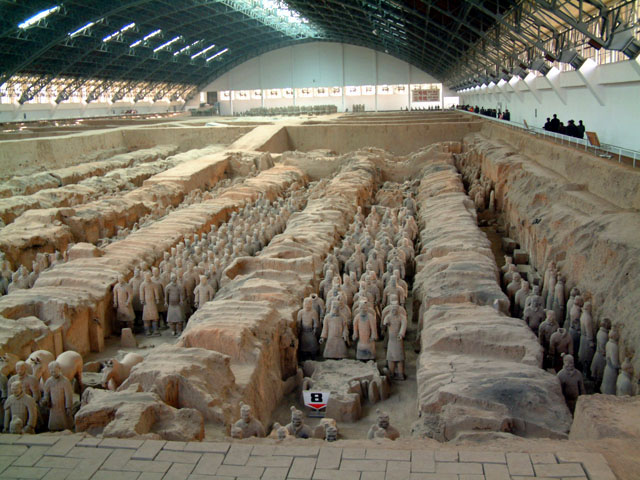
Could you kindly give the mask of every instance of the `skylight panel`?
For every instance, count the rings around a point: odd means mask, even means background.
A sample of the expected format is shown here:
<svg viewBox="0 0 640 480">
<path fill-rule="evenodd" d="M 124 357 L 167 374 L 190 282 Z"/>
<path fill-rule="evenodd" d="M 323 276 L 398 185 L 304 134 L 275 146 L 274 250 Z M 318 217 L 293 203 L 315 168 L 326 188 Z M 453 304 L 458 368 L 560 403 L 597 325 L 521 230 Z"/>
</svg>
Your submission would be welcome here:
<svg viewBox="0 0 640 480">
<path fill-rule="evenodd" d="M 222 55 L 228 51 L 229 49 L 230 48 L 226 48 L 218 52 L 205 60 L 208 62 Z"/>
<path fill-rule="evenodd" d="M 157 47 L 152 51 L 155 53 L 159 51 L 167 47 L 181 39 L 182 37 L 183 36 L 179 35 Z"/>
<path fill-rule="evenodd" d="M 238 11 L 280 32 L 292 37 L 300 37 L 304 38 L 321 36 L 320 32 L 310 24 L 309 20 L 301 16 L 297 11 L 290 9 L 285 0 L 222 0 L 226 4 Z"/>
<path fill-rule="evenodd" d="M 194 59 L 204 54 L 212 49 L 217 45 L 213 44 L 190 57 L 192 58 L 190 59 Z"/>
<path fill-rule="evenodd" d="M 61 7 L 58 5 L 50 8 L 42 11 L 27 19 L 18 25 L 18 28 L 22 29 L 26 29 L 34 25 L 39 22 L 39 21 L 60 10 Z"/>
<path fill-rule="evenodd" d="M 111 40 L 120 34 L 135 27 L 135 22 L 126 25 L 117 31 L 103 38 L 103 42 L 107 42 Z"/>
<path fill-rule="evenodd" d="M 69 36 L 73 38 L 74 37 L 79 34 L 83 32 L 92 26 L 95 25 L 95 22 L 89 22 L 87 24 L 72 32 L 68 33 Z"/>
</svg>

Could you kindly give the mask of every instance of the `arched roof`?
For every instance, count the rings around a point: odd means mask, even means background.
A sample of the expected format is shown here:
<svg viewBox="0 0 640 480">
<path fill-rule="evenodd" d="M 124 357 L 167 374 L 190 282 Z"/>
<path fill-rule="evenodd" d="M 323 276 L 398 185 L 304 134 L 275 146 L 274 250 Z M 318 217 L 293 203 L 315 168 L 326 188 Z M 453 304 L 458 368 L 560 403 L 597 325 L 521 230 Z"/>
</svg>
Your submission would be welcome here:
<svg viewBox="0 0 640 480">
<path fill-rule="evenodd" d="M 72 90 L 89 78 L 105 80 L 97 90 L 118 81 L 121 91 L 138 82 L 189 85 L 204 85 L 242 62 L 267 51 L 303 42 L 322 40 L 358 45 L 385 52 L 409 63 L 456 88 L 531 68 L 536 59 L 557 60 L 563 52 L 582 41 L 623 51 L 630 57 L 638 56 L 640 45 L 636 38 L 637 0 L 603 2 L 597 0 L 463 0 L 163 0 L 0 0 L 0 85 L 16 74 L 30 74 L 34 80 L 22 100 L 28 100 L 55 78 L 64 77 L 78 79 L 60 92 L 59 99 L 64 100 Z"/>
</svg>

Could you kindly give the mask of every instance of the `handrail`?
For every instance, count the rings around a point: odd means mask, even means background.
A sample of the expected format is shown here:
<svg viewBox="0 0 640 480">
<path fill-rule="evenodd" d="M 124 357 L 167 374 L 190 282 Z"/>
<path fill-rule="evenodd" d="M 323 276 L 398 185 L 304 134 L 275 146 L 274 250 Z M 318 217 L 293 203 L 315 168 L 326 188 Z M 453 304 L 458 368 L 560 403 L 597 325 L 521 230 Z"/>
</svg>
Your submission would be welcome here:
<svg viewBox="0 0 640 480">
<path fill-rule="evenodd" d="M 632 166 L 636 169 L 636 163 L 640 158 L 640 152 L 622 147 L 608 144 L 602 144 L 599 146 L 595 146 L 590 143 L 588 139 L 582 139 L 554 132 L 550 132 L 538 127 L 533 127 L 511 121 L 507 121 L 465 110 L 459 109 L 458 111 L 473 115 L 488 120 L 496 122 L 513 129 L 527 132 L 534 135 L 541 135 L 546 137 L 557 143 L 573 146 L 575 148 L 585 150 L 603 158 L 609 158 L 618 157 L 618 162 L 622 163 L 623 158 L 632 161 Z"/>
</svg>

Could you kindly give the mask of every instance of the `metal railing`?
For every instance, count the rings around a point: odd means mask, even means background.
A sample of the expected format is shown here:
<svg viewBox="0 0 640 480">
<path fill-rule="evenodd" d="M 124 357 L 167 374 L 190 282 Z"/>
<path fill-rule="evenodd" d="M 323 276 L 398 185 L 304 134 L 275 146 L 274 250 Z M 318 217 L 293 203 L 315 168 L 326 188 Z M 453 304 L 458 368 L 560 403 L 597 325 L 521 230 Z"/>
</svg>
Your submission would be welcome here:
<svg viewBox="0 0 640 480">
<path fill-rule="evenodd" d="M 584 139 L 573 137 L 558 133 L 547 131 L 541 128 L 528 126 L 511 121 L 507 121 L 464 110 L 456 110 L 488 120 L 490 120 L 515 130 L 527 132 L 533 135 L 545 137 L 556 143 L 569 146 L 589 152 L 602 158 L 614 159 L 617 157 L 619 163 L 631 163 L 634 168 L 636 168 L 636 164 L 640 158 L 640 152 L 622 147 L 608 144 L 602 144 L 599 146 L 592 145 L 588 139 Z"/>
</svg>

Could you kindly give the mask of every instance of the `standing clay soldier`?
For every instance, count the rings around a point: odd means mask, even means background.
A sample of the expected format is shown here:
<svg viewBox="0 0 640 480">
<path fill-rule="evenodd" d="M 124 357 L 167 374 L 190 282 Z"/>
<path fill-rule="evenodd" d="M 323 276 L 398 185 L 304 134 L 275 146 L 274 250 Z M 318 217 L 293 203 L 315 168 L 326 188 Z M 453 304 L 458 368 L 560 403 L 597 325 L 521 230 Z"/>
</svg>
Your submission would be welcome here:
<svg viewBox="0 0 640 480">
<path fill-rule="evenodd" d="M 568 330 L 570 326 L 570 315 L 576 296 L 580 296 L 580 291 L 577 287 L 573 287 L 570 291 L 570 295 L 566 305 L 564 323 L 563 327 Z"/>
<path fill-rule="evenodd" d="M 48 426 L 49 431 L 61 431 L 73 428 L 72 412 L 73 400 L 73 389 L 71 383 L 61 372 L 60 366 L 57 361 L 53 361 L 48 364 L 50 376 L 45 382 L 41 404 L 50 407 Z"/>
<path fill-rule="evenodd" d="M 134 312 L 138 313 L 142 313 L 143 309 L 142 305 L 140 302 L 140 286 L 144 280 L 141 274 L 140 268 L 136 267 L 134 270 L 134 275 L 129 281 L 130 286 L 133 294 L 132 299 L 132 303 Z"/>
<path fill-rule="evenodd" d="M 132 301 L 133 303 L 133 292 L 131 286 L 125 282 L 125 279 L 123 275 L 119 275 L 118 282 L 113 289 L 113 305 L 116 310 L 116 317 L 119 322 L 124 324 L 133 331 L 135 316 Z"/>
<path fill-rule="evenodd" d="M 143 322 L 146 336 L 151 336 L 153 331 L 153 335 L 160 336 L 158 329 L 158 324 L 159 314 L 157 308 L 157 302 L 158 300 L 155 286 L 151 279 L 151 275 L 148 271 L 144 276 L 144 280 L 140 286 L 139 292 L 140 296 L 140 302 L 143 307 Z"/>
<path fill-rule="evenodd" d="M 507 285 L 506 292 L 509 299 L 512 304 L 516 293 L 521 287 L 522 279 L 520 274 L 518 272 L 514 272 L 512 276 L 512 281 Z"/>
<path fill-rule="evenodd" d="M 568 329 L 571 335 L 574 340 L 574 351 L 578 351 L 580 342 L 580 320 L 582 313 L 582 308 L 584 304 L 584 299 L 580 296 L 576 296 L 574 300 L 570 314 L 569 321 L 569 327 Z"/>
<path fill-rule="evenodd" d="M 401 315 L 398 304 L 392 304 L 388 315 L 383 319 L 383 325 L 388 327 L 388 339 L 386 359 L 391 378 L 396 378 L 400 380 L 405 380 L 405 372 L 404 365 L 405 361 L 404 342 L 404 338 L 406 333 L 407 321 L 406 315 Z"/>
<path fill-rule="evenodd" d="M 568 407 L 573 415 L 578 396 L 585 394 L 585 389 L 581 372 L 574 368 L 574 360 L 572 355 L 565 355 L 563 358 L 563 367 L 557 375 L 562 387 L 562 392 L 565 398 Z"/>
<path fill-rule="evenodd" d="M 347 324 L 341 316 L 339 310 L 339 306 L 336 301 L 332 306 L 331 312 L 324 319 L 321 337 L 318 343 L 322 344 L 326 341 L 325 349 L 323 354 L 324 358 L 333 359 L 338 359 L 347 358 L 348 354 L 346 342 L 347 342 L 349 333 Z"/>
<path fill-rule="evenodd" d="M 368 432 L 367 438 L 372 439 L 385 438 L 390 440 L 394 440 L 399 438 L 399 431 L 394 427 L 390 425 L 389 416 L 386 412 L 384 412 L 377 410 L 378 415 L 376 424 L 372 425 Z"/>
<path fill-rule="evenodd" d="M 325 304 L 322 298 L 320 298 L 315 292 L 308 297 L 312 300 L 312 305 L 314 309 L 317 313 L 318 314 L 318 318 L 320 321 L 324 318 L 325 314 Z"/>
<path fill-rule="evenodd" d="M 515 294 L 512 308 L 514 317 L 521 318 L 523 317 L 526 300 L 530 293 L 530 286 L 528 281 L 521 281 L 521 287 Z"/>
<path fill-rule="evenodd" d="M 560 328 L 551 335 L 549 345 L 549 355 L 551 358 L 551 365 L 557 373 L 562 368 L 563 362 L 563 355 L 573 355 L 573 340 L 565 328 Z"/>
<path fill-rule="evenodd" d="M 592 377 L 598 386 L 601 384 L 606 364 L 606 344 L 608 340 L 611 324 L 609 318 L 604 318 L 596 336 L 596 351 L 592 360 L 590 371 Z"/>
<path fill-rule="evenodd" d="M 299 348 L 301 360 L 312 359 L 318 354 L 319 346 L 317 337 L 317 333 L 320 329 L 320 324 L 317 312 L 313 308 L 312 299 L 308 297 L 303 300 L 303 308 L 297 313 L 297 320 L 299 331 Z"/>
<path fill-rule="evenodd" d="M 606 362 L 602 383 L 600 389 L 601 393 L 614 395 L 616 392 L 616 383 L 620 367 L 619 358 L 619 352 L 618 341 L 619 335 L 616 328 L 612 328 L 609 334 L 608 341 L 605 348 Z"/>
<path fill-rule="evenodd" d="M 165 303 L 167 307 L 167 322 L 174 336 L 181 334 L 184 326 L 184 315 L 183 304 L 185 300 L 185 296 L 184 289 L 177 282 L 177 278 L 175 274 L 171 274 L 170 281 L 166 287 L 164 293 Z"/>
<path fill-rule="evenodd" d="M 580 334 L 578 356 L 578 365 L 580 370 L 584 372 L 590 372 L 590 367 L 595 351 L 595 345 L 594 340 L 595 334 L 592 315 L 591 314 L 591 302 L 587 301 L 584 305 L 580 319 Z"/>
<path fill-rule="evenodd" d="M 241 431 L 233 438 L 249 438 L 254 436 L 261 438 L 267 436 L 264 427 L 260 421 L 253 417 L 250 406 L 240 401 L 240 406 L 241 418 L 233 425 L 232 429 L 238 429 Z"/>
<path fill-rule="evenodd" d="M 352 339 L 357 342 L 356 359 L 366 361 L 371 360 L 375 360 L 376 355 L 375 348 L 375 342 L 377 339 L 377 328 L 375 315 L 365 309 L 361 309 L 359 313 L 353 321 L 353 334 Z"/>
<path fill-rule="evenodd" d="M 23 361 L 18 361 L 15 365 L 16 374 L 11 377 L 8 381 L 8 387 L 11 389 L 12 384 L 17 382 L 22 385 L 22 391 L 33 398 L 37 403 L 40 399 L 40 384 L 38 379 L 34 376 L 27 373 L 27 364 Z"/>
<path fill-rule="evenodd" d="M 530 305 L 525 308 L 523 318 L 524 320 L 535 334 L 537 335 L 541 324 L 546 315 L 542 304 L 542 298 L 539 296 L 534 296 L 531 301 Z"/>
<path fill-rule="evenodd" d="M 195 287 L 194 292 L 194 306 L 198 309 L 202 307 L 206 303 L 212 300 L 215 294 L 214 290 L 209 284 L 205 275 L 201 275 L 199 285 Z"/>
<path fill-rule="evenodd" d="M 557 282 L 558 276 L 557 271 L 551 271 L 549 277 L 548 290 L 546 298 L 546 309 L 551 310 L 553 309 L 555 290 Z"/>
<path fill-rule="evenodd" d="M 35 428 L 38 417 L 38 411 L 36 402 L 31 396 L 24 394 L 21 382 L 14 382 L 10 388 L 10 394 L 4 404 L 4 433 L 20 434 L 24 433 L 31 434 L 35 433 Z"/>
<path fill-rule="evenodd" d="M 558 325 L 555 318 L 555 313 L 551 310 L 546 311 L 546 319 L 540 326 L 538 335 L 540 346 L 541 344 L 545 352 L 545 363 L 542 368 L 547 368 L 550 364 L 550 358 L 548 358 L 549 347 L 550 339 L 551 335 L 558 329 Z"/>
<path fill-rule="evenodd" d="M 633 396 L 632 376 L 633 372 L 633 367 L 629 358 L 625 358 L 624 362 L 622 364 L 619 376 L 618 376 L 616 384 L 616 396 Z"/>
<path fill-rule="evenodd" d="M 299 410 L 292 406 L 291 409 L 291 422 L 285 426 L 288 434 L 297 438 L 301 438 L 306 439 L 311 438 L 312 434 L 311 428 L 303 423 L 303 412 Z"/>
<path fill-rule="evenodd" d="M 151 279 L 153 283 L 156 290 L 156 295 L 158 299 L 158 303 L 156 305 L 158 311 L 159 317 L 159 326 L 165 325 L 162 327 L 167 329 L 164 318 L 167 311 L 167 307 L 165 306 L 164 295 L 164 287 L 161 278 L 159 269 L 156 267 L 152 267 L 152 275 Z"/>
<path fill-rule="evenodd" d="M 558 275 L 557 284 L 556 282 L 553 300 L 553 304 L 552 308 L 556 314 L 556 318 L 559 324 L 561 323 L 565 316 L 565 285 L 564 280 L 562 276 Z"/>
</svg>

